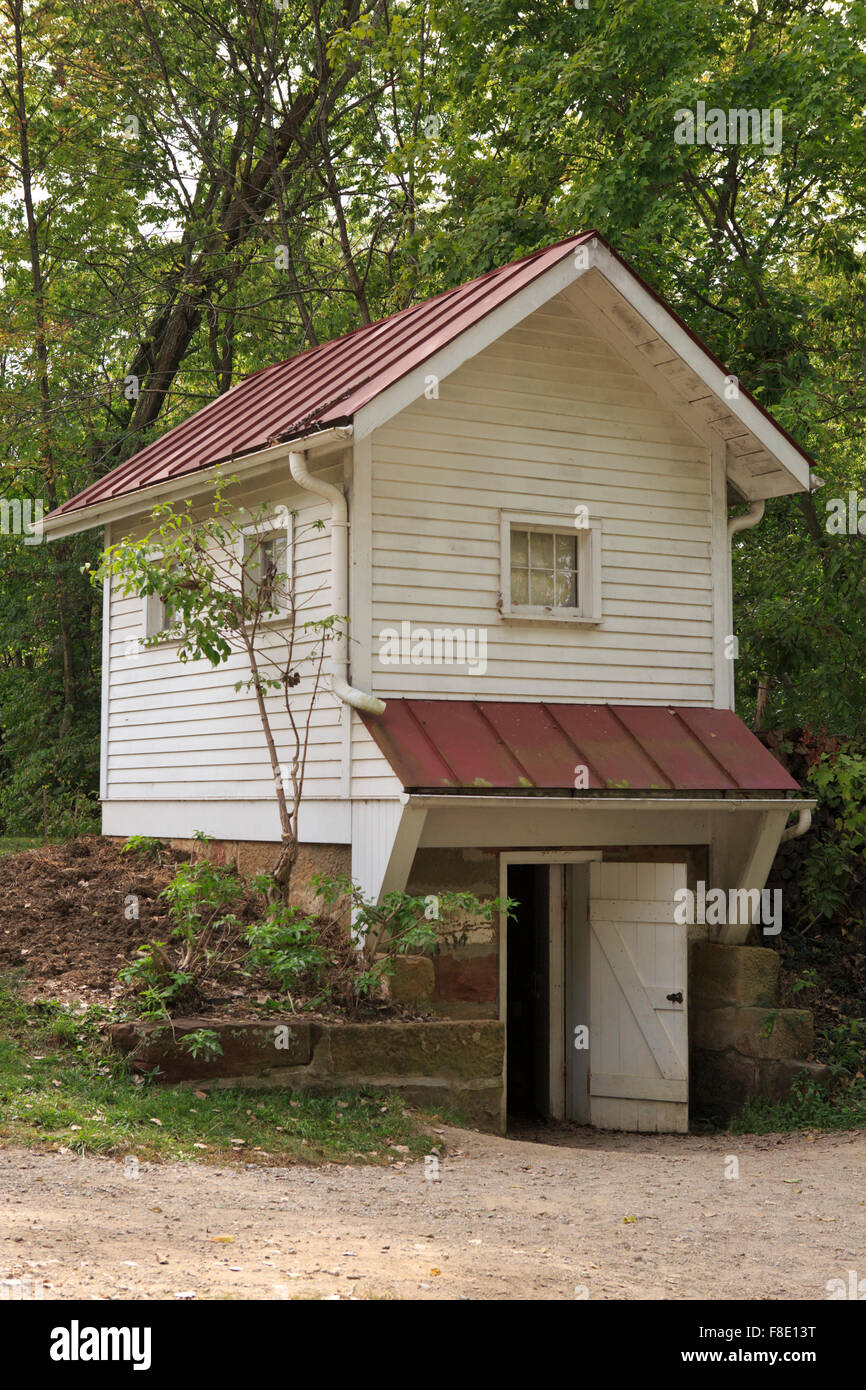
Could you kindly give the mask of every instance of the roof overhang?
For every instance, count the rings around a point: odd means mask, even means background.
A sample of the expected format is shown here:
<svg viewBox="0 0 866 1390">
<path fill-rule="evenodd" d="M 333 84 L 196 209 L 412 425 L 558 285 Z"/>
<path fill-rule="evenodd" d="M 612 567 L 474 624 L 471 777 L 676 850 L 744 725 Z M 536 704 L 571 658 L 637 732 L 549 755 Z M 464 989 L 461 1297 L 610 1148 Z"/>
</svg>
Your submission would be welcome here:
<svg viewBox="0 0 866 1390">
<path fill-rule="evenodd" d="M 727 475 L 744 498 L 752 501 L 811 489 L 822 482 L 813 475 L 814 461 L 786 432 L 673 311 L 601 237 L 593 246 L 582 287 L 605 321 L 611 324 L 650 369 L 649 379 L 657 381 L 661 394 L 675 397 L 698 428 L 721 440 L 725 451 Z"/>
<path fill-rule="evenodd" d="M 750 793 L 780 795 L 801 790 L 797 782 L 732 711 L 696 706 L 585 704 L 542 701 L 389 698 L 383 715 L 361 714 L 364 724 L 407 792 L 432 795 L 476 793 L 480 800 L 492 794 L 515 794 L 535 807 L 543 794 L 555 793 L 554 800 L 602 802 L 613 794 L 634 807 L 636 793 L 662 795 L 666 803 L 681 804 L 680 795 L 709 793 L 716 805 L 720 795 L 747 799 Z"/>
<path fill-rule="evenodd" d="M 740 495 L 748 501 L 810 490 L 821 482 L 813 473 L 814 462 L 674 312 L 614 250 L 600 234 L 593 232 L 574 239 L 566 254 L 529 284 L 507 298 L 440 349 L 411 364 L 401 378 L 369 400 L 348 401 L 354 411 L 356 439 L 363 439 L 423 395 L 430 376 L 443 379 L 559 294 L 604 325 L 617 348 L 658 395 L 677 412 L 702 442 L 715 443 L 724 454 L 727 476 Z"/>
<path fill-rule="evenodd" d="M 171 500 L 208 487 L 217 468 L 241 474 L 280 460 L 291 445 L 309 447 L 329 436 L 346 438 L 350 427 L 359 441 L 425 394 L 431 375 L 442 380 L 557 295 L 571 303 L 577 316 L 589 314 L 636 371 L 697 436 L 724 458 L 728 478 L 738 496 L 750 502 L 819 486 L 810 457 L 598 232 L 588 231 L 456 288 L 243 380 L 44 519 L 44 532 L 52 539 L 140 513 L 156 501 Z M 286 401 L 295 391 L 297 414 Z M 160 478 L 137 487 L 137 479 Z"/>
<path fill-rule="evenodd" d="M 66 514 L 56 510 L 42 521 L 43 536 L 52 541 L 87 530 L 108 525 L 118 520 L 134 523 L 136 518 L 146 516 L 156 504 L 188 499 L 211 490 L 218 478 L 237 477 L 246 481 L 253 481 L 259 473 L 266 474 L 277 464 L 288 459 L 290 452 L 301 449 L 313 456 L 330 451 L 348 443 L 352 437 L 352 425 L 347 425 L 315 433 L 268 448 L 210 465 L 200 470 L 85 507 Z"/>
<path fill-rule="evenodd" d="M 496 808 L 526 811 L 529 804 L 534 810 L 555 810 L 567 815 L 577 811 L 605 812 L 660 811 L 707 811 L 721 813 L 777 811 L 784 808 L 790 813 L 804 809 L 816 809 L 818 801 L 798 796 L 791 792 L 781 792 L 774 796 L 736 796 L 731 794 L 712 796 L 641 795 L 630 797 L 611 795 L 513 795 L 498 793 L 483 795 L 468 792 L 459 794 L 439 793 L 405 793 L 401 799 L 407 807 L 422 810 L 440 810 L 463 811 L 471 809 L 491 810 Z"/>
</svg>

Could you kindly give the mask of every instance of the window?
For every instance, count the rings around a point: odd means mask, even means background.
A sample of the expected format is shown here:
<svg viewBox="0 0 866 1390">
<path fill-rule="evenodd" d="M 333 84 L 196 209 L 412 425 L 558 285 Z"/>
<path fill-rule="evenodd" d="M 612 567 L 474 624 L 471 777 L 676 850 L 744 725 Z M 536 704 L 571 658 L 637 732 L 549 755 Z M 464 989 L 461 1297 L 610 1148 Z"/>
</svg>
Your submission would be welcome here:
<svg viewBox="0 0 866 1390">
<path fill-rule="evenodd" d="M 550 606 L 557 608 L 578 608 L 577 537 L 568 533 L 526 530 L 513 526 L 511 532 L 511 599 L 513 605 Z"/>
<path fill-rule="evenodd" d="M 598 522 L 569 526 L 569 519 L 540 513 L 502 511 L 501 516 L 502 616 L 507 619 L 600 622 L 600 560 L 601 528 Z"/>
<path fill-rule="evenodd" d="M 291 517 L 285 514 L 257 528 L 245 537 L 243 554 L 244 570 L 244 593 L 251 603 L 258 603 L 261 591 L 261 613 L 274 616 L 288 611 L 291 580 Z"/>
<path fill-rule="evenodd" d="M 144 636 L 148 638 L 158 636 L 171 626 L 174 619 L 173 610 L 165 604 L 158 594 L 154 593 L 145 597 L 144 602 Z M 159 559 L 159 554 L 150 558 Z"/>
</svg>

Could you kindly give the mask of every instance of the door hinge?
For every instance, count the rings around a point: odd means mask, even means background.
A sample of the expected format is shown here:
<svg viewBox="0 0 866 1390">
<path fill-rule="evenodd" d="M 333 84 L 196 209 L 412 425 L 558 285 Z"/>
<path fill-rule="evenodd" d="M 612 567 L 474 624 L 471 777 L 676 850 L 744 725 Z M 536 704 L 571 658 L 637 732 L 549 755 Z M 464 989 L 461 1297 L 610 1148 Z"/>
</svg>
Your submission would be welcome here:
<svg viewBox="0 0 866 1390">
<path fill-rule="evenodd" d="M 669 1002 L 678 1003 L 683 1003 L 683 996 L 682 991 L 676 991 L 678 992 L 668 994 L 666 997 Z"/>
</svg>

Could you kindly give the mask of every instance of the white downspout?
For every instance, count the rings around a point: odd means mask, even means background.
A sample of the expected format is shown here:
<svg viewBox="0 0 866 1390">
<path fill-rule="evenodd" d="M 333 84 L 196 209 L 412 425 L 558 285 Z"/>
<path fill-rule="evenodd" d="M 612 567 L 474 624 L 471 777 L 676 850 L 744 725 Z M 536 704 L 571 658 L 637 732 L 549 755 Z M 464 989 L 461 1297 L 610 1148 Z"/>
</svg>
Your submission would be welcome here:
<svg viewBox="0 0 866 1390">
<path fill-rule="evenodd" d="M 332 615 L 345 621 L 348 615 L 348 508 L 345 496 L 339 488 L 321 479 L 314 477 L 308 472 L 305 452 L 291 451 L 289 455 L 291 475 L 301 488 L 324 498 L 329 502 L 331 509 L 331 605 Z M 349 667 L 347 635 L 343 629 L 333 642 L 333 651 L 330 663 L 332 691 L 341 701 L 353 708 L 374 714 L 382 714 L 385 709 L 385 703 L 373 695 L 355 688 L 348 683 Z"/>
<path fill-rule="evenodd" d="M 810 829 L 812 820 L 812 811 L 808 808 L 799 810 L 798 819 L 794 825 L 784 830 L 779 843 L 781 844 L 805 834 Z"/>
<path fill-rule="evenodd" d="M 727 606 L 730 623 L 730 632 L 734 634 L 733 587 L 733 570 L 732 539 L 736 533 L 756 526 L 763 518 L 765 507 L 765 500 L 751 502 L 748 512 L 740 516 L 728 519 L 727 526 L 728 549 L 727 562 Z M 735 708 L 733 662 L 730 663 L 729 706 L 732 712 Z"/>
<path fill-rule="evenodd" d="M 765 509 L 765 500 L 751 502 L 748 512 L 740 516 L 728 520 L 728 538 L 730 542 L 734 535 L 739 532 L 754 527 L 762 520 Z"/>
</svg>

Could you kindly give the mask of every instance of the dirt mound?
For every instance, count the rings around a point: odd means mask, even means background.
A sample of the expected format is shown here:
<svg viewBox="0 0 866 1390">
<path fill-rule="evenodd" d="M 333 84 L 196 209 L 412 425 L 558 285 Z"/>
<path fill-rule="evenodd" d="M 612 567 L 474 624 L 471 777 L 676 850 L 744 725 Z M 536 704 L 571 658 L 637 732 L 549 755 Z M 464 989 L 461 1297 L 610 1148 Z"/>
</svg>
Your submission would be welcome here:
<svg viewBox="0 0 866 1390">
<path fill-rule="evenodd" d="M 160 897 L 179 865 L 199 855 L 163 848 L 159 862 L 121 852 L 122 843 L 93 836 L 0 857 L 0 972 L 13 969 L 25 971 L 18 987 L 24 999 L 111 1005 L 129 999 L 130 989 L 118 980 L 118 970 L 136 957 L 137 948 L 149 940 L 167 941 L 173 928 L 165 900 Z M 251 888 L 241 902 L 230 907 L 236 924 L 223 929 L 210 945 L 219 949 L 219 965 L 196 992 L 193 1008 L 196 1016 L 245 1019 L 281 1016 L 273 1001 L 277 989 L 263 970 L 252 969 L 243 930 L 262 916 L 263 899 Z M 368 1019 L 425 1017 L 377 996 L 362 1001 L 352 1010 L 295 992 L 284 1012 L 291 1018 L 299 1008 L 307 1019 Z M 323 939 L 336 952 L 335 925 L 319 918 Z"/>
<path fill-rule="evenodd" d="M 164 851 L 162 864 L 123 854 L 118 843 L 95 836 L 0 857 L 0 968 L 24 967 L 26 973 L 21 992 L 28 998 L 80 999 L 88 1003 L 109 1002 L 122 991 L 117 978 L 118 968 L 134 957 L 137 947 L 151 937 L 165 940 L 171 928 L 165 901 L 159 898 L 179 863 L 190 858 L 187 853 Z M 253 905 L 237 914 L 241 921 L 254 919 Z"/>
</svg>

